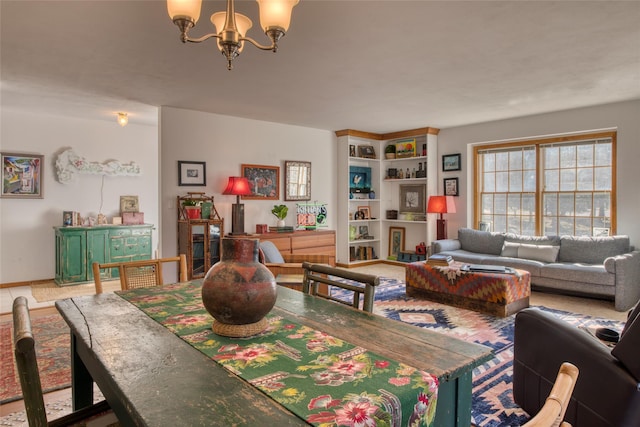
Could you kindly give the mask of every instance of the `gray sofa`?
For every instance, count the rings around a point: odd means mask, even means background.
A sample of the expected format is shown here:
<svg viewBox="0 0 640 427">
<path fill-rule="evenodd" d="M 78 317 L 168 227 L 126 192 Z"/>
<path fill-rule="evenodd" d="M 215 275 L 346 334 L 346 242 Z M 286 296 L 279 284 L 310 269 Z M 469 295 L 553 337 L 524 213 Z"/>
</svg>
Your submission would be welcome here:
<svg viewBox="0 0 640 427">
<path fill-rule="evenodd" d="M 523 236 L 514 234 L 480 231 L 462 227 L 458 232 L 458 239 L 439 240 L 432 242 L 431 253 L 440 253 L 451 255 L 455 261 L 474 264 L 501 265 L 530 271 L 532 288 L 538 290 L 550 290 L 570 294 L 615 300 L 615 309 L 619 311 L 628 310 L 640 300 L 640 252 L 634 251 L 627 236 L 596 237 L 580 236 Z"/>
</svg>

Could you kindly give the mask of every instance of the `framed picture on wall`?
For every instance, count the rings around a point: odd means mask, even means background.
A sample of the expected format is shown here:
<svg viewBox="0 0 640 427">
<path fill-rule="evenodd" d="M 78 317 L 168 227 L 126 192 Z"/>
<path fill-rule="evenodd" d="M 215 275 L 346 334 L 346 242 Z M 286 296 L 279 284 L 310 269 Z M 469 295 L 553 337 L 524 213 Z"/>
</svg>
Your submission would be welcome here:
<svg viewBox="0 0 640 427">
<path fill-rule="evenodd" d="M 43 155 L 39 155 L 8 153 L 1 153 L 2 171 L 2 190 L 0 197 L 7 198 L 43 198 Z"/>
<path fill-rule="evenodd" d="M 252 195 L 242 196 L 242 199 L 279 200 L 279 167 L 275 166 L 256 165 L 246 164 L 241 164 L 241 175 L 248 180 Z"/>
<path fill-rule="evenodd" d="M 178 186 L 206 186 L 206 162 L 188 161 L 178 161 L 178 177 L 179 179 Z"/>
<path fill-rule="evenodd" d="M 461 170 L 461 154 L 457 154 L 443 155 L 442 158 L 442 169 L 444 172 L 451 171 L 457 171 Z"/>
<path fill-rule="evenodd" d="M 444 191 L 446 196 L 459 196 L 458 178 L 456 177 L 454 178 L 445 178 L 444 181 Z"/>
</svg>

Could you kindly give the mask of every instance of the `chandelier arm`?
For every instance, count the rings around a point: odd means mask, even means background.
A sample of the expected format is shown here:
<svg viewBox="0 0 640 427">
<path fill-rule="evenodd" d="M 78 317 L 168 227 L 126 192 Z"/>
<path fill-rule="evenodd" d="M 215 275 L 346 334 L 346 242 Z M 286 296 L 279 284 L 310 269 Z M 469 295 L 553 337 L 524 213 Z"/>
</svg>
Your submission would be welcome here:
<svg viewBox="0 0 640 427">
<path fill-rule="evenodd" d="M 253 39 L 248 37 L 241 37 L 240 36 L 239 41 L 247 41 L 249 42 L 256 47 L 262 50 L 271 50 L 275 52 L 277 49 L 277 44 L 276 42 L 272 42 L 272 44 L 268 46 L 267 45 L 263 45 L 259 43 Z"/>
<path fill-rule="evenodd" d="M 198 38 L 192 38 L 188 36 L 184 37 L 183 42 L 201 43 L 202 42 L 211 38 L 216 38 L 221 39 L 221 36 L 218 34 L 212 33 L 204 35 Z"/>
</svg>

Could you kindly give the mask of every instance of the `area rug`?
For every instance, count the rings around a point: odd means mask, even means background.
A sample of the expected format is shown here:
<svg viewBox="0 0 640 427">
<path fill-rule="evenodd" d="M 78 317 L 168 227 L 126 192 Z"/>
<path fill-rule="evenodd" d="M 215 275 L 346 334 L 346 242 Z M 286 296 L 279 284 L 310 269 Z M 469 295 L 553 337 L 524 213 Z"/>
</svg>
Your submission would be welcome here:
<svg viewBox="0 0 640 427">
<path fill-rule="evenodd" d="M 94 283 L 65 286 L 59 286 L 54 282 L 45 283 L 37 285 L 33 285 L 31 289 L 33 297 L 38 302 L 43 302 L 59 300 L 78 296 L 91 295 L 95 294 L 96 292 Z M 103 286 L 103 292 L 112 292 L 121 289 L 120 280 L 109 280 L 111 281 L 102 282 Z"/>
<path fill-rule="evenodd" d="M 36 351 L 42 387 L 45 392 L 52 391 L 70 386 L 70 339 L 69 328 L 60 315 L 56 314 L 32 318 L 32 328 L 36 344 Z M 22 395 L 19 378 L 16 369 L 13 348 L 13 328 L 12 321 L 0 322 L 0 404 L 2 404 L 21 399 Z"/>
<path fill-rule="evenodd" d="M 391 279 L 383 279 L 375 294 L 374 313 L 397 320 L 467 341 L 485 345 L 493 349 L 494 358 L 473 370 L 472 421 L 474 425 L 486 427 L 520 426 L 529 419 L 526 413 L 514 403 L 512 394 L 514 315 L 502 318 L 453 307 L 422 299 L 405 296 L 405 282 Z M 621 322 L 586 316 L 543 307 L 537 307 L 573 325 L 581 327 L 608 327 L 620 332 L 623 326 Z M 335 288 L 332 292 L 336 297 L 351 301 L 350 292 Z"/>
</svg>

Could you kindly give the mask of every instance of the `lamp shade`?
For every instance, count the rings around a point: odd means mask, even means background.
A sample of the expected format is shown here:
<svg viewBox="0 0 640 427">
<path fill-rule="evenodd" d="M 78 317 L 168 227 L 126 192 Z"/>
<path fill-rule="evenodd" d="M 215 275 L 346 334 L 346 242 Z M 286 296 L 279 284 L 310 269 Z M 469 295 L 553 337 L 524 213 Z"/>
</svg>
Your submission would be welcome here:
<svg viewBox="0 0 640 427">
<path fill-rule="evenodd" d="M 256 0 L 259 4 L 261 28 L 265 31 L 270 28 L 277 27 L 282 28 L 285 32 L 288 31 L 290 24 L 292 9 L 300 0 Z"/>
<path fill-rule="evenodd" d="M 202 0 L 167 0 L 167 8 L 169 16 L 173 20 L 177 18 L 184 17 L 197 22 L 200 16 Z"/>
<path fill-rule="evenodd" d="M 237 30 L 241 37 L 244 37 L 253 24 L 251 20 L 246 16 L 239 13 L 234 13 L 235 18 Z M 212 23 L 215 27 L 218 34 L 223 30 L 225 24 L 226 18 L 227 13 L 223 11 L 212 14 L 210 19 Z"/>
<path fill-rule="evenodd" d="M 428 202 L 427 213 L 437 213 L 441 214 L 448 213 L 456 213 L 455 203 L 452 196 L 430 196 Z"/>
<path fill-rule="evenodd" d="M 238 196 L 245 195 L 251 195 L 251 190 L 247 178 L 243 177 L 229 177 L 228 183 L 226 188 L 223 192 L 224 195 L 234 195 Z"/>
</svg>

